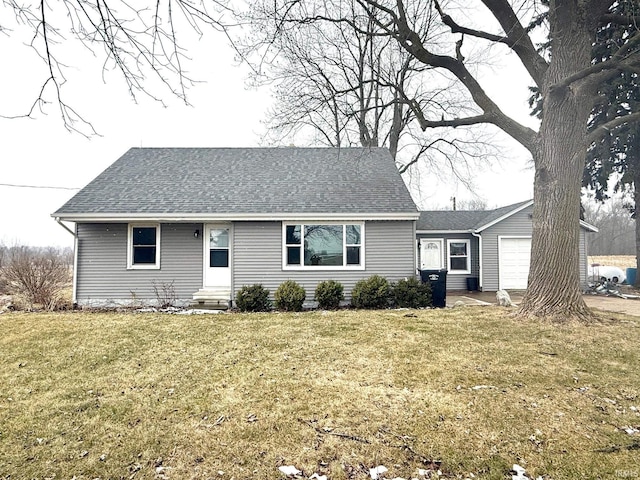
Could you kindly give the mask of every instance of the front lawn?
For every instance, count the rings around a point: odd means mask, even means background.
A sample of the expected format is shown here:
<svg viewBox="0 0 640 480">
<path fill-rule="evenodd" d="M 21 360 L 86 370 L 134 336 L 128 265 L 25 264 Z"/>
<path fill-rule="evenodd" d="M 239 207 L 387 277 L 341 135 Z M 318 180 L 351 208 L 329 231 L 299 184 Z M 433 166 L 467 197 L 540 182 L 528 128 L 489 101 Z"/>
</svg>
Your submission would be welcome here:
<svg viewBox="0 0 640 480">
<path fill-rule="evenodd" d="M 289 314 L 228 314 L 197 316 L 101 313 L 2 314 L 0 322 L 0 478 L 113 479 L 169 478 L 270 479 L 283 477 L 277 467 L 292 464 L 309 477 L 316 472 L 331 479 L 366 478 L 370 468 L 383 464 L 388 470 L 385 478 L 411 478 L 437 467 L 445 477 L 507 478 L 513 463 L 523 466 L 532 477 L 542 475 L 546 479 L 639 476 L 640 422 L 640 331 L 638 318 L 620 316 L 592 325 L 556 325 L 516 320 L 499 307 L 470 307 L 454 309 L 418 311 L 348 311 Z"/>
</svg>

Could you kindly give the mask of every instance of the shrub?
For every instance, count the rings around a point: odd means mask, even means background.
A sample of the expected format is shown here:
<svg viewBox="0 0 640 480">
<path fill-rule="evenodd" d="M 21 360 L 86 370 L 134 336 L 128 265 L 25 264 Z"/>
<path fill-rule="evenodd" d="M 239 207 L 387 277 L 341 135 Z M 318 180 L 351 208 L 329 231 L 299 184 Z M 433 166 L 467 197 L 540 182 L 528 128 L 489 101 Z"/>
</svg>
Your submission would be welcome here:
<svg viewBox="0 0 640 480">
<path fill-rule="evenodd" d="M 271 310 L 272 305 L 268 297 L 269 295 L 269 290 L 265 289 L 261 284 L 255 284 L 251 286 L 244 286 L 237 292 L 235 302 L 236 300 L 236 305 L 241 311 L 258 312 L 263 312 Z"/>
<path fill-rule="evenodd" d="M 390 286 L 388 281 L 383 277 L 375 275 L 368 278 L 358 281 L 355 285 L 352 291 L 352 298 L 351 303 L 353 307 L 367 309 L 379 309 L 389 307 Z"/>
<path fill-rule="evenodd" d="M 163 282 L 157 283 L 154 279 L 152 282 L 152 286 L 156 299 L 158 307 L 162 308 L 166 308 L 174 306 L 176 302 L 177 297 L 175 292 L 174 281 L 168 282 Z"/>
<path fill-rule="evenodd" d="M 422 283 L 414 277 L 402 280 L 392 285 L 392 290 L 391 294 L 393 306 L 402 308 L 424 308 L 432 305 L 432 296 L 431 285 L 428 283 Z"/>
<path fill-rule="evenodd" d="M 324 281 L 318 284 L 316 288 L 314 298 L 318 303 L 318 308 L 327 310 L 336 309 L 339 307 L 341 301 L 344 300 L 343 285 L 339 282 L 332 280 Z"/>
<path fill-rule="evenodd" d="M 69 267 L 63 260 L 59 251 L 53 248 L 35 248 L 24 246 L 14 246 L 4 251 L 0 276 L 3 280 L 3 289 L 30 308 L 37 306 L 45 309 L 54 310 L 66 303 L 65 292 L 71 284 L 72 275 Z"/>
<path fill-rule="evenodd" d="M 303 303 L 306 297 L 306 292 L 304 288 L 296 282 L 292 280 L 287 280 L 278 287 L 274 295 L 276 308 L 285 311 L 301 311 L 302 309 Z"/>
</svg>

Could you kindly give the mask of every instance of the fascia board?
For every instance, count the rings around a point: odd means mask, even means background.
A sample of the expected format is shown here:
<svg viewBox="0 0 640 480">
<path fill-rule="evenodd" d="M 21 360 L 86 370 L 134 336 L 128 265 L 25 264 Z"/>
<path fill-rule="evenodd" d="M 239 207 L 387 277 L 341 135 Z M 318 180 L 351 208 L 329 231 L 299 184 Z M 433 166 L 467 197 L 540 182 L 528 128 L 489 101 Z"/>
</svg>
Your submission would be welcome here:
<svg viewBox="0 0 640 480">
<path fill-rule="evenodd" d="M 498 218 L 474 230 L 479 233 L 502 221 L 519 212 L 533 205 L 533 200 L 531 200 L 517 208 L 510 211 Z"/>
</svg>

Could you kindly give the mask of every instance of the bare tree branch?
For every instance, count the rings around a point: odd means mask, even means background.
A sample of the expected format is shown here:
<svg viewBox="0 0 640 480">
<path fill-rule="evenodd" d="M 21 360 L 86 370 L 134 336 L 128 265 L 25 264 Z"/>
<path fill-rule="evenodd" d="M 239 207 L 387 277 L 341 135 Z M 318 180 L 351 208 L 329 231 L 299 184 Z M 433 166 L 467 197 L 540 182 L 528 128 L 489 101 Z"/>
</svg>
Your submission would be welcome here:
<svg viewBox="0 0 640 480">
<path fill-rule="evenodd" d="M 559 82 L 550 86 L 550 92 L 560 89 L 566 88 L 575 83 L 590 77 L 590 83 L 597 85 L 610 78 L 616 75 L 623 70 L 630 70 L 635 71 L 640 65 L 640 59 L 634 50 L 640 45 L 640 31 L 630 39 L 608 60 L 596 63 L 587 68 L 566 77 Z"/>
<path fill-rule="evenodd" d="M 1 113 L 3 118 L 31 118 L 37 109 L 44 114 L 49 103 L 57 103 L 66 129 L 86 135 L 96 135 L 95 130 L 89 121 L 71 107 L 65 97 L 65 72 L 68 68 L 63 59 L 65 54 L 56 40 L 66 41 L 65 46 L 73 41 L 104 59 L 102 74 L 115 67 L 125 82 L 130 96 L 135 100 L 140 93 L 163 105 L 162 95 L 152 86 L 151 78 L 159 79 L 160 85 L 182 101 L 187 103 L 187 89 L 196 82 L 185 73 L 184 61 L 189 60 L 181 44 L 181 38 L 190 31 L 201 35 L 204 26 L 227 33 L 227 26 L 222 19 L 222 14 L 230 12 L 225 3 L 216 0 L 209 2 L 202 0 L 156 0 L 147 5 L 130 4 L 127 0 L 58 0 L 59 10 L 47 1 L 41 1 L 37 4 L 24 6 L 17 0 L 4 0 L 4 5 L 14 13 L 17 24 L 25 26 L 32 31 L 31 46 L 47 66 L 49 75 L 43 80 L 37 98 L 24 113 L 17 114 Z M 49 100 L 49 90 L 53 90 L 53 100 Z M 213 9 L 221 17 L 214 18 Z M 6 32 L 6 23 L 0 31 Z"/>
<path fill-rule="evenodd" d="M 621 125 L 635 123 L 640 121 L 640 112 L 637 112 L 626 115 L 619 116 L 602 125 L 590 132 L 587 138 L 588 144 L 592 144 L 611 132 L 612 130 Z"/>
<path fill-rule="evenodd" d="M 511 43 L 510 47 L 516 53 L 538 87 L 542 85 L 544 76 L 547 70 L 548 65 L 544 58 L 538 53 L 529 35 L 529 32 L 523 27 L 508 0 L 482 0 L 483 4 L 488 8 L 500 24 L 506 35 Z"/>
<path fill-rule="evenodd" d="M 613 23 L 621 25 L 640 25 L 640 15 L 628 15 L 630 16 L 615 14 L 606 14 L 601 16 L 600 23 L 602 24 Z"/>
</svg>

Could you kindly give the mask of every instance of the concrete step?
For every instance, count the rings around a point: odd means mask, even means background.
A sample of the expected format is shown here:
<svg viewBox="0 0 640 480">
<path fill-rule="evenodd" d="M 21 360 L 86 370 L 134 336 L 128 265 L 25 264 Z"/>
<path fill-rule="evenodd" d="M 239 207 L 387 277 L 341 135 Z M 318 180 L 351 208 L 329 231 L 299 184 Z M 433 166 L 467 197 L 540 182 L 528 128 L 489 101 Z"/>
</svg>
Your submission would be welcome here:
<svg viewBox="0 0 640 480">
<path fill-rule="evenodd" d="M 231 290 L 213 289 L 201 289 L 192 295 L 193 301 L 192 306 L 196 308 L 207 309 L 229 309 Z"/>
</svg>

